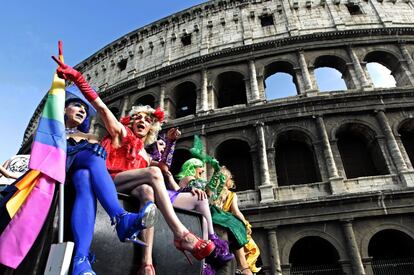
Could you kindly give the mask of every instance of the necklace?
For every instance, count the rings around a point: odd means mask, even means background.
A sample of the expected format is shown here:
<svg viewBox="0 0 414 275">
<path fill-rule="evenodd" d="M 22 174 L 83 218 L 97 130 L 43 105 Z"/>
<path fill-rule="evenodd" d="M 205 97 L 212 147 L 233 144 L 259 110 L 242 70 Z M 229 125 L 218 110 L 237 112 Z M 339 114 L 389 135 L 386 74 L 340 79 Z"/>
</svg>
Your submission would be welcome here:
<svg viewBox="0 0 414 275">
<path fill-rule="evenodd" d="M 65 130 L 67 135 L 74 134 L 80 131 L 75 127 L 73 128 L 66 128 Z"/>
</svg>

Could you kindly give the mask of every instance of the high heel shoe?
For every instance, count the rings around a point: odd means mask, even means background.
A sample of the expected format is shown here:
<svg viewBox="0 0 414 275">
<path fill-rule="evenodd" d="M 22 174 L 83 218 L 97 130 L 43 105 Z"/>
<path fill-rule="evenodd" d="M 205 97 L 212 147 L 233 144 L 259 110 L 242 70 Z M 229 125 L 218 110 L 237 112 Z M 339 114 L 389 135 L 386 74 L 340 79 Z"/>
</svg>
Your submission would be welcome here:
<svg viewBox="0 0 414 275">
<path fill-rule="evenodd" d="M 189 251 L 197 260 L 201 260 L 207 257 L 212 253 L 215 248 L 215 244 L 213 242 L 204 240 L 201 239 L 189 231 L 180 238 L 174 240 L 174 244 L 177 250 L 180 250 L 185 256 L 190 264 L 192 264 L 192 262 L 188 255 L 184 251 Z M 197 240 L 191 249 L 185 248 L 182 245 L 183 242 L 187 242 L 185 238 L 188 236 L 191 236 Z"/>
<path fill-rule="evenodd" d="M 74 275 L 96 275 L 96 273 L 92 270 L 91 263 L 92 262 L 93 264 L 94 260 L 94 257 L 90 255 L 88 256 L 75 256 L 73 260 L 73 264 L 72 273 Z"/>
<path fill-rule="evenodd" d="M 137 214 L 135 213 L 126 212 L 116 217 L 114 222 L 116 225 L 116 229 L 118 237 L 121 242 L 132 242 L 143 246 L 147 246 L 147 244 L 138 239 L 138 235 L 142 229 L 148 228 L 153 226 L 156 222 L 158 213 L 155 204 L 149 200 L 144 206 Z"/>
<path fill-rule="evenodd" d="M 141 266 L 138 271 L 137 275 L 141 275 L 145 273 L 145 271 L 144 273 L 146 267 L 150 267 L 151 271 L 151 275 L 155 275 L 156 274 L 155 271 L 154 266 L 151 264 L 145 264 Z"/>
<path fill-rule="evenodd" d="M 223 265 L 227 262 L 233 259 L 234 259 L 234 254 L 229 251 L 229 246 L 227 241 L 220 239 L 217 235 L 213 233 L 214 234 L 209 234 L 209 238 L 215 245 L 215 251 L 209 256 L 209 260 L 219 265 Z"/>
</svg>

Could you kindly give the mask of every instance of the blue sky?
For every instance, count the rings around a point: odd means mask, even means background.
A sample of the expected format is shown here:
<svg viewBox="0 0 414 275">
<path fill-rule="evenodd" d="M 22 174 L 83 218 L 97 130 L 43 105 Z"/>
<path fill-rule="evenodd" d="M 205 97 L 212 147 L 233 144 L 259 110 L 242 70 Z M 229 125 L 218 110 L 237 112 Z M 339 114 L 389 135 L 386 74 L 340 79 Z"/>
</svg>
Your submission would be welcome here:
<svg viewBox="0 0 414 275">
<path fill-rule="evenodd" d="M 3 40 L 0 44 L 0 127 L 2 131 L 2 138 L 0 144 L 0 162 L 4 161 L 16 153 L 20 147 L 24 131 L 37 105 L 49 89 L 54 71 L 57 67 L 49 56 L 57 54 L 57 41 L 62 39 L 65 61 L 68 65 L 76 65 L 100 49 L 121 36 L 147 24 L 192 6 L 205 2 L 204 0 L 159 0 L 145 1 L 135 0 L 111 1 L 107 0 L 93 1 L 78 0 L 66 1 L 23 1 L 15 0 L 2 3 L 0 14 L 0 36 Z M 278 74 L 267 79 L 267 94 L 270 99 L 293 95 L 296 93 L 290 76 L 285 74 Z M 340 82 L 340 73 L 331 70 L 321 74 L 322 82 L 318 81 L 321 90 L 342 90 Z M 374 68 L 374 73 L 385 75 L 383 68 Z M 391 85 L 387 82 L 376 85 L 383 86 Z M 332 81 L 335 77 L 338 81 Z"/>
<path fill-rule="evenodd" d="M 0 127 L 2 131 L 2 136 L 0 144 L 0 162 L 4 161 L 16 153 L 20 147 L 24 131 L 36 107 L 49 88 L 56 67 L 50 56 L 57 53 L 57 42 L 60 38 L 63 42 L 65 62 L 73 66 L 77 64 L 111 42 L 125 34 L 147 24 L 179 11 L 206 1 L 202 0 L 169 1 L 163 0 L 153 0 L 149 1 L 135 0 L 110 1 L 106 0 L 95 1 L 91 0 L 53 1 L 48 0 L 40 1 L 23 1 L 16 0 L 2 2 L 0 13 L 0 36 L 2 41 L 0 45 Z"/>
</svg>

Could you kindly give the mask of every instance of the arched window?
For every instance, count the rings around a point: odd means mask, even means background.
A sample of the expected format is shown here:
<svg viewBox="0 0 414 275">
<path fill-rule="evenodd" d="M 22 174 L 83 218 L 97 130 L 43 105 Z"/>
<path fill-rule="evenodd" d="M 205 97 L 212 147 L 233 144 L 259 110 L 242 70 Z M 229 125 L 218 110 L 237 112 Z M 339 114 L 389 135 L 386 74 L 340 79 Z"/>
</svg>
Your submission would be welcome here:
<svg viewBox="0 0 414 275">
<path fill-rule="evenodd" d="M 391 229 L 387 229 L 376 233 L 371 239 L 368 248 L 368 254 L 372 259 L 372 265 L 374 274 L 412 274 L 414 269 L 414 240 L 410 236 L 403 232 Z"/>
<path fill-rule="evenodd" d="M 249 190 L 250 189 L 255 189 L 253 173 L 253 168 L 249 145 L 244 141 L 232 139 L 233 140 L 228 140 L 222 143 L 217 147 L 216 154 L 217 159 L 220 163 L 220 164 L 225 166 L 232 172 L 237 191 Z"/>
<path fill-rule="evenodd" d="M 365 57 L 363 61 L 367 63 L 368 70 L 373 81 L 375 86 L 378 87 L 378 79 L 386 74 L 386 78 L 389 79 L 389 74 L 391 74 L 394 79 L 396 86 L 405 86 L 410 84 L 408 77 L 402 68 L 398 58 L 391 54 L 387 52 L 383 51 L 376 51 L 368 53 Z M 389 88 L 393 83 L 392 79 L 387 82 Z M 384 67 L 378 67 L 379 64 Z M 371 68 L 374 67 L 374 70 Z"/>
<path fill-rule="evenodd" d="M 355 87 L 344 60 L 338 57 L 334 56 L 319 56 L 315 61 L 314 66 L 315 70 L 314 70 L 317 83 L 318 87 L 320 91 L 331 91 L 351 89 Z"/>
<path fill-rule="evenodd" d="M 246 104 L 247 100 L 245 84 L 244 78 L 242 74 L 235 72 L 227 72 L 220 74 L 215 82 L 214 88 L 217 94 L 218 108 L 219 108 L 241 104 Z"/>
<path fill-rule="evenodd" d="M 339 274 L 337 275 L 343 274 L 339 260 L 339 255 L 336 249 L 331 243 L 320 237 L 314 236 L 309 236 L 301 239 L 294 244 L 289 255 L 289 261 L 291 265 L 291 270 L 290 274 Z"/>
<path fill-rule="evenodd" d="M 298 88 L 297 81 L 293 67 L 293 65 L 287 62 L 281 61 L 272 63 L 266 66 L 264 70 L 264 79 L 265 83 L 266 99 L 269 100 L 291 96 L 294 96 L 298 94 Z"/>
<path fill-rule="evenodd" d="M 276 149 L 276 170 L 278 178 L 278 186 L 284 186 L 319 182 L 321 179 L 320 174 L 311 140 L 301 132 L 292 130 L 284 133 L 279 136 L 275 147 Z"/>
<path fill-rule="evenodd" d="M 135 106 L 144 105 L 142 106 L 148 105 L 152 107 L 153 109 L 155 106 L 155 99 L 152 95 L 148 94 L 149 95 L 145 95 L 137 99 L 134 104 Z"/>
<path fill-rule="evenodd" d="M 196 110 L 196 100 L 197 96 L 196 89 L 196 85 L 191 82 L 184 82 L 175 87 L 174 92 L 175 102 L 175 118 L 179 118 L 193 114 L 195 114 Z"/>
<path fill-rule="evenodd" d="M 386 163 L 374 133 L 364 125 L 356 124 L 346 124 L 339 129 L 336 135 L 337 139 L 337 143 L 346 175 L 348 179 L 367 176 L 384 175 L 389 173 Z"/>
<path fill-rule="evenodd" d="M 374 87 L 378 88 L 382 87 L 383 88 L 396 87 L 396 82 L 393 76 L 392 77 L 392 72 L 386 67 L 379 63 L 375 62 L 371 62 L 366 65 L 366 66 L 374 85 Z"/>
<path fill-rule="evenodd" d="M 401 140 L 407 153 L 412 165 L 414 165 L 414 119 L 411 119 L 402 124 L 398 130 L 399 133 L 401 137 Z"/>
</svg>

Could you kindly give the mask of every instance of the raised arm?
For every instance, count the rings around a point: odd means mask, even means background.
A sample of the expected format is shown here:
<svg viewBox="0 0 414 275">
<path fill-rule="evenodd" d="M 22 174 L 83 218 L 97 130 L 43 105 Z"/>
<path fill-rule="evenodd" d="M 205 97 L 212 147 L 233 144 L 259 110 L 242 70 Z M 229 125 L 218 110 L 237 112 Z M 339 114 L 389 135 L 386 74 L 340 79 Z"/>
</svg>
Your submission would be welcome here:
<svg viewBox="0 0 414 275">
<path fill-rule="evenodd" d="M 126 131 L 125 127 L 121 124 L 98 95 L 91 87 L 80 72 L 74 69 L 60 60 L 54 56 L 52 56 L 53 60 L 59 65 L 57 72 L 58 76 L 63 79 L 73 81 L 80 90 L 85 97 L 95 108 L 100 115 L 102 119 L 109 134 L 114 138 L 122 137 L 126 136 Z"/>
</svg>

